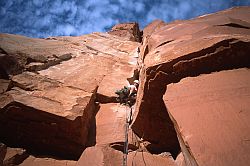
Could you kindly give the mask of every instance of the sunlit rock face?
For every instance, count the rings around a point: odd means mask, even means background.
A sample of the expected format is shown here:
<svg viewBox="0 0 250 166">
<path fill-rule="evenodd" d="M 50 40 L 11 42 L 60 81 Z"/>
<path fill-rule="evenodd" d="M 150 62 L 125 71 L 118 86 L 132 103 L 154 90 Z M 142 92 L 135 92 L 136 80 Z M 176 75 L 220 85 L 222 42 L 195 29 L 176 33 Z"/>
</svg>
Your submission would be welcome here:
<svg viewBox="0 0 250 166">
<path fill-rule="evenodd" d="M 138 42 L 133 42 L 117 36 L 104 33 L 94 33 L 92 34 L 76 37 L 52 37 L 45 39 L 39 39 L 29 38 L 22 36 L 6 34 L 1 34 L 0 44 L 1 52 L 1 68 L 0 123 L 1 141 L 10 146 L 22 147 L 40 154 L 51 155 L 62 157 L 66 159 L 78 159 L 84 150 L 91 142 L 97 142 L 95 137 L 93 141 L 88 140 L 92 133 L 91 129 L 93 125 L 96 113 L 100 106 L 100 111 L 105 110 L 101 104 L 99 107 L 97 102 L 106 103 L 115 101 L 115 91 L 128 83 L 125 78 L 132 77 L 134 65 L 131 62 L 139 44 Z M 123 132 L 124 118 L 119 120 L 122 125 L 119 126 Z M 119 119 L 118 112 L 113 112 L 113 118 Z M 121 137 L 118 141 L 124 141 L 124 131 Z M 115 142 L 117 140 L 112 140 L 105 143 L 107 144 Z M 118 103 L 113 103 L 114 108 L 118 107 Z M 110 128 L 116 132 L 121 131 L 114 129 Z"/>
<path fill-rule="evenodd" d="M 77 163 L 77 166 L 88 165 L 94 166 L 98 165 L 102 166 L 109 165 L 123 165 L 123 153 L 119 151 L 117 151 L 111 148 L 106 146 L 101 146 L 103 147 L 90 147 L 85 150 L 83 154 L 80 158 Z M 128 157 L 127 164 L 128 166 L 132 166 L 136 165 L 138 166 L 149 165 L 166 166 L 164 165 L 171 166 L 176 166 L 175 162 L 171 156 L 163 156 L 151 154 L 147 152 L 140 152 L 134 151 L 129 153 L 127 157 Z"/>
<path fill-rule="evenodd" d="M 141 47 L 140 62 L 140 86 L 138 94 L 138 99 L 134 121 L 132 128 L 136 134 L 150 142 L 147 148 L 150 152 L 158 153 L 165 151 L 170 151 L 175 157 L 181 149 L 186 165 L 249 165 L 248 161 L 250 149 L 246 140 L 250 135 L 250 127 L 247 123 L 250 119 L 248 109 L 250 105 L 249 90 L 250 86 L 249 73 L 250 60 L 249 56 L 250 46 L 250 19 L 249 7 L 243 7 L 239 8 L 235 8 L 185 21 L 177 21 L 169 24 L 165 24 L 157 20 L 144 29 L 148 31 L 143 38 L 143 43 Z"/>
<path fill-rule="evenodd" d="M 205 74 L 195 77 L 189 77 L 182 79 L 179 83 L 169 84 L 166 92 L 164 96 L 164 101 L 166 105 L 177 132 L 185 158 L 191 165 L 195 163 L 198 165 L 211 165 L 215 164 L 222 165 L 248 165 L 249 151 L 249 146 L 246 140 L 250 135 L 250 131 L 248 123 L 250 118 L 249 107 L 249 103 L 250 99 L 249 95 L 250 91 L 250 70 L 247 68 L 239 68 L 241 69 L 227 70 Z"/>
<path fill-rule="evenodd" d="M 38 39 L 8 34 L 0 34 L 0 143 L 0 164 L 45 165 L 121 165 L 125 162 L 124 158 L 125 138 L 127 138 L 128 152 L 126 161 L 128 165 L 218 165 L 249 165 L 250 151 L 249 145 L 250 129 L 249 123 L 250 91 L 249 55 L 250 49 L 250 7 L 242 7 L 227 10 L 213 14 L 198 17 L 191 20 L 176 21 L 171 23 L 166 23 L 160 20 L 155 20 L 141 31 L 137 23 L 125 23 L 116 25 L 107 33 L 96 33 L 75 37 L 66 36 L 62 37 L 51 37 L 44 39 Z M 132 80 L 139 77 L 140 82 L 136 104 L 132 107 L 133 119 L 132 125 L 126 128 L 126 122 L 131 109 L 118 103 L 114 92 L 126 85 Z"/>
<path fill-rule="evenodd" d="M 139 42 L 141 42 L 141 34 L 138 23 L 132 22 L 130 23 L 123 23 L 115 25 L 108 33 L 114 35 L 119 36 L 127 40 Z"/>
</svg>

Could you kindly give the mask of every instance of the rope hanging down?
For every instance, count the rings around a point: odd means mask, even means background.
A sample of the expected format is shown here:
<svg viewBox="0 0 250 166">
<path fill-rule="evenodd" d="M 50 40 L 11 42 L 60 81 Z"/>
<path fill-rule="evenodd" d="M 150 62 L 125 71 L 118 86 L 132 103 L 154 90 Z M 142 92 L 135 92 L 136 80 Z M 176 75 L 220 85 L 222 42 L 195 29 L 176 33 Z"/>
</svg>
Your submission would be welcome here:
<svg viewBox="0 0 250 166">
<path fill-rule="evenodd" d="M 129 107 L 126 107 L 126 115 L 125 119 L 126 117 L 125 126 L 125 137 L 124 146 L 123 161 L 123 166 L 127 166 L 127 162 L 128 148 L 128 136 L 129 124 L 131 120 L 132 112 L 132 108 L 130 107 L 129 106 L 130 110 L 128 114 L 128 110 L 127 108 Z"/>
</svg>

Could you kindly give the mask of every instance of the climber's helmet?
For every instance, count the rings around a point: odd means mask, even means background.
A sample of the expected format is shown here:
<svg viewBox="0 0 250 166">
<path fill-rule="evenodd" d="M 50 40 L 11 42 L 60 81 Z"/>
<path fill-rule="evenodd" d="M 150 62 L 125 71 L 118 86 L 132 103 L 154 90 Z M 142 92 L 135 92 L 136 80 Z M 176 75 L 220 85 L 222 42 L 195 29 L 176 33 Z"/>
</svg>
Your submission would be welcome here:
<svg viewBox="0 0 250 166">
<path fill-rule="evenodd" d="M 139 80 L 134 80 L 134 84 L 139 85 Z"/>
</svg>

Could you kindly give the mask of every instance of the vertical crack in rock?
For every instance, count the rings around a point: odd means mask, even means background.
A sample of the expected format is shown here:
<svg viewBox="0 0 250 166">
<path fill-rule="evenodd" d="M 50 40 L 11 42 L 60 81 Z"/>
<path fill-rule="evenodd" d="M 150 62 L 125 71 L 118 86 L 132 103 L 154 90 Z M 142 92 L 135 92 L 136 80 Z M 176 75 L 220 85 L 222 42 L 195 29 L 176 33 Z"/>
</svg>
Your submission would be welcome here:
<svg viewBox="0 0 250 166">
<path fill-rule="evenodd" d="M 25 164 L 37 158 L 28 153 L 78 160 L 77 165 L 121 165 L 127 131 L 124 127 L 129 110 L 115 102 L 114 92 L 128 83 L 126 78 L 130 77 L 136 63 L 138 64 L 140 84 L 137 96 L 137 100 L 134 120 L 132 126 L 132 130 L 128 130 L 128 148 L 131 152 L 127 155 L 130 166 L 134 162 L 147 165 L 171 165 L 179 154 L 183 155 L 187 165 L 195 165 L 217 161 L 209 155 L 217 151 L 202 150 L 205 154 L 197 153 L 190 139 L 194 139 L 184 131 L 191 126 L 182 125 L 175 114 L 179 101 L 174 98 L 165 98 L 166 94 L 173 95 L 179 95 L 182 91 L 175 85 L 180 85 L 183 78 L 190 77 L 202 78 L 201 74 L 214 75 L 215 72 L 246 67 L 250 67 L 249 51 L 250 51 L 248 7 L 228 10 L 186 21 L 178 21 L 168 24 L 158 20 L 154 21 L 141 32 L 137 23 L 127 23 L 116 25 L 107 33 L 97 33 L 75 37 L 53 37 L 52 40 L 36 39 L 8 34 L 1 34 L 0 47 L 0 134 L 0 140 L 8 146 L 0 145 L 0 165 L 6 163 Z M 6 157 L 8 152 L 7 146 L 23 147 L 27 149 L 27 153 L 21 149 L 21 153 L 17 152 L 14 156 Z M 237 157 L 243 162 L 248 157 L 239 155 L 235 158 L 228 155 L 224 155 L 237 162 Z M 245 89 L 240 89 L 239 96 L 248 95 L 248 92 L 242 93 Z M 245 117 L 244 110 L 240 110 L 239 115 Z M 169 100 L 176 100 L 174 104 L 170 104 Z M 200 144 L 196 140 L 195 144 L 200 148 Z M 248 141 L 244 134 L 243 141 Z M 50 163 L 57 163 L 53 158 Z M 205 145 L 210 144 L 203 139 Z M 134 80 L 135 75 L 128 80 Z M 22 71 L 33 71 L 33 73 Z M 218 142 L 218 137 L 214 142 Z"/>
<path fill-rule="evenodd" d="M 175 158 L 179 152 L 180 148 L 176 133 L 172 121 L 171 121 L 162 97 L 165 92 L 166 88 L 165 84 L 168 78 L 168 74 L 162 71 L 156 72 L 147 70 L 148 75 L 147 76 L 147 80 L 144 86 L 144 92 L 142 100 L 141 98 L 140 108 L 141 112 L 137 116 L 132 128 L 136 134 L 140 136 L 144 140 L 150 143 L 146 147 L 148 151 L 152 153 L 159 154 L 163 152 L 171 152 L 172 156 Z M 151 79 L 149 78 L 154 77 Z"/>
<path fill-rule="evenodd" d="M 173 122 L 177 135 L 182 152 L 183 156 L 184 154 L 185 160 L 185 164 L 188 166 L 198 166 L 198 164 L 195 159 L 188 144 L 188 143 L 183 140 L 183 136 L 181 134 L 180 128 L 179 128 L 177 123 L 176 121 L 170 113 L 169 111 L 169 115 L 170 117 L 172 122 Z"/>
<path fill-rule="evenodd" d="M 167 93 L 166 86 L 171 83 L 179 82 L 183 78 L 193 76 L 193 77 L 204 73 L 210 73 L 216 71 L 226 70 L 244 67 L 250 67 L 250 63 L 248 53 L 250 51 L 249 42 L 242 41 L 235 39 L 228 39 L 217 43 L 211 47 L 201 50 L 201 51 L 182 56 L 167 63 L 146 68 L 145 76 L 141 76 L 142 83 L 141 86 L 143 86 L 142 91 L 137 95 L 142 95 L 142 97 L 138 103 L 138 107 L 139 111 L 132 127 L 136 134 L 137 134 L 145 140 L 149 141 L 151 143 L 146 148 L 152 153 L 160 153 L 166 151 L 170 151 L 174 158 L 180 152 L 180 147 L 175 129 L 173 123 L 168 114 L 167 109 L 162 98 L 165 92 Z"/>
</svg>

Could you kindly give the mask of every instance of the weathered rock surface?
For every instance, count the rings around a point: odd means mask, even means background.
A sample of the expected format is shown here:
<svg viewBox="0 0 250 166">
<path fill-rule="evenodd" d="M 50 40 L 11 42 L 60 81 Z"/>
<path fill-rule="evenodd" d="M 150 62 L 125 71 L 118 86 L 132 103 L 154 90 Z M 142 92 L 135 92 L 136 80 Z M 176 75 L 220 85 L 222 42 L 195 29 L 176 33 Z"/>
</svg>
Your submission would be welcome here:
<svg viewBox="0 0 250 166">
<path fill-rule="evenodd" d="M 182 150 L 186 160 L 192 164 L 189 165 L 250 165 L 250 145 L 249 141 L 250 135 L 250 125 L 248 124 L 250 117 L 250 94 L 250 70 L 245 68 L 241 69 L 231 70 L 202 75 L 194 78 L 190 77 L 183 79 L 178 83 L 171 84 L 167 86 L 167 90 L 164 96 L 164 100 L 168 111 L 174 123 L 181 144 Z"/>
<path fill-rule="evenodd" d="M 78 37 L 56 37 L 45 39 L 34 39 L 15 35 L 1 34 L 0 46 L 1 50 L 1 62 L 1 75 L 5 80 L 3 85 L 1 82 L 0 109 L 0 132 L 5 134 L 0 135 L 1 141 L 8 144 L 23 147 L 41 154 L 59 156 L 68 159 L 78 159 L 85 148 L 89 145 L 88 134 L 97 109 L 95 101 L 97 96 L 103 97 L 99 100 L 104 102 L 114 98 L 115 94 L 114 88 L 104 88 L 108 86 L 103 81 L 104 79 L 117 81 L 114 77 L 120 77 L 118 73 L 123 69 L 123 77 L 130 77 L 133 72 L 133 66 L 131 62 L 139 43 L 135 42 L 127 41 L 120 37 L 103 33 L 95 33 Z M 113 83 L 114 87 L 118 89 L 121 84 L 118 79 L 118 82 Z M 99 86 L 106 90 L 97 91 Z M 11 82 L 11 86 L 7 85 Z"/>
<path fill-rule="evenodd" d="M 5 145 L 1 143 L 0 144 L 0 165 L 3 166 L 11 166 L 18 165 L 24 161 L 29 155 L 26 150 L 25 150 L 21 148 L 12 148 L 8 147 Z"/>
<path fill-rule="evenodd" d="M 179 153 L 175 160 L 176 165 L 179 166 L 184 166 L 189 165 L 185 163 L 185 159 L 182 152 L 180 153 Z"/>
<path fill-rule="evenodd" d="M 123 153 L 112 148 L 107 146 L 97 146 L 93 147 L 90 147 L 86 149 L 80 158 L 77 163 L 77 166 L 81 166 L 85 165 L 92 166 L 102 166 L 111 165 L 109 166 L 123 165 Z M 160 166 L 166 166 L 164 165 L 170 166 L 174 166 L 176 165 L 172 157 L 171 156 L 167 156 L 153 155 L 147 152 L 135 151 L 128 153 L 127 160 L 127 165 L 130 166 L 136 165 L 137 166 L 151 165 Z"/>
<path fill-rule="evenodd" d="M 160 20 L 155 20 L 152 22 L 143 29 L 143 44 L 147 39 L 148 38 L 154 33 L 154 32 L 159 31 L 160 28 L 165 26 L 166 24 L 164 21 Z"/>
<path fill-rule="evenodd" d="M 4 79 L 0 79 L 0 94 L 5 92 L 11 88 L 11 81 L 9 80 Z"/>
<path fill-rule="evenodd" d="M 69 43 L 53 40 L 35 39 L 17 35 L 7 34 L 0 34 L 0 49 L 1 73 L 16 74 L 20 73 L 24 70 L 35 71 L 41 70 L 49 67 L 50 66 L 58 64 L 63 61 L 70 59 L 75 52 L 77 52 L 77 48 L 72 48 L 72 45 Z"/>
<path fill-rule="evenodd" d="M 125 138 L 125 130 L 126 114 L 126 110 L 129 111 L 128 108 L 117 103 L 111 103 L 109 104 L 102 104 L 100 105 L 100 109 L 97 114 L 96 117 L 96 145 L 105 145 L 117 142 L 124 142 Z"/>
<path fill-rule="evenodd" d="M 85 150 L 80 158 L 77 163 L 77 166 L 82 166 L 86 165 L 91 166 L 98 166 L 115 165 L 122 165 L 123 163 L 123 153 L 107 146 L 93 146 L 95 147 L 90 147 Z"/>
<path fill-rule="evenodd" d="M 140 58 L 141 62 L 139 67 L 141 68 L 140 77 L 140 85 L 138 94 L 136 111 L 132 127 L 133 131 L 150 144 L 146 147 L 150 152 L 156 153 L 160 153 L 164 151 L 169 151 L 175 158 L 180 150 L 179 143 L 173 123 L 168 114 L 168 105 L 165 104 L 162 98 L 166 90 L 166 85 L 178 82 L 182 79 L 188 77 L 196 77 L 202 74 L 206 74 L 223 70 L 228 70 L 240 68 L 249 67 L 250 63 L 249 53 L 250 49 L 250 19 L 249 7 L 243 7 L 239 8 L 234 8 L 214 14 L 199 17 L 191 20 L 183 21 L 178 21 L 164 25 L 160 25 L 158 30 L 152 30 L 142 43 Z M 243 149 L 249 150 L 248 146 L 239 147 L 240 154 L 236 154 L 244 161 L 247 162 L 245 157 L 240 157 L 245 155 Z M 184 117 L 188 121 L 195 123 L 195 119 L 188 114 Z M 212 129 L 218 128 L 209 123 L 205 123 L 211 125 L 211 130 L 206 130 L 209 134 L 213 134 Z M 145 29 L 153 29 L 159 23 L 156 23 Z M 182 107 L 184 111 L 191 110 L 190 108 Z M 196 147 L 201 148 L 202 145 L 197 142 Z M 204 164 L 202 158 L 197 164 Z M 216 165 L 214 159 L 209 165 Z M 249 133 L 248 127 L 244 126 L 244 129 Z M 206 155 L 210 156 L 210 151 L 206 151 Z M 217 155 L 219 156 L 220 152 L 215 150 Z M 245 101 L 237 101 L 240 103 L 244 104 Z M 236 138 L 241 139 L 236 135 L 232 139 Z M 207 119 L 202 119 L 204 124 Z M 227 159 L 220 158 L 223 161 Z M 192 105 L 196 105 L 195 101 Z M 217 146 L 215 142 L 213 146 Z M 216 140 L 209 141 L 216 142 Z M 188 158 L 184 155 L 185 159 Z"/>
<path fill-rule="evenodd" d="M 5 134 L 0 136 L 1 140 L 9 144 L 22 146 L 34 150 L 44 152 L 48 151 L 49 152 L 64 155 L 74 159 L 74 156 L 80 155 L 87 141 L 88 130 L 94 109 L 94 95 L 79 89 L 64 86 L 58 82 L 54 81 L 42 76 L 32 73 L 26 72 L 13 77 L 13 80 L 15 87 L 1 96 L 0 131 Z"/>
<path fill-rule="evenodd" d="M 125 139 L 126 108 L 115 102 L 115 91 L 128 84 L 127 80 L 138 77 L 138 73 L 134 70 L 139 69 L 140 84 L 133 119 L 132 129 L 128 127 L 128 165 L 245 165 L 249 165 L 249 141 L 250 127 L 247 123 L 250 119 L 249 113 L 250 75 L 249 71 L 250 63 L 250 7 L 239 7 L 185 21 L 176 21 L 168 24 L 156 19 L 143 30 L 143 37 L 136 22 L 116 25 L 109 33 L 94 33 L 77 37 L 50 37 L 46 39 L 34 39 L 17 35 L 0 34 L 0 134 L 0 140 L 9 146 L 0 146 L 0 163 L 17 163 L 23 165 L 122 165 Z M 27 149 L 32 155 L 13 150 L 12 146 Z M 54 159 L 55 155 L 64 159 L 80 159 L 77 163 L 73 161 Z M 24 157 L 19 160 L 19 154 Z"/>
<path fill-rule="evenodd" d="M 140 166 L 148 165 L 161 166 L 176 166 L 176 165 L 173 158 L 170 156 L 157 155 L 151 154 L 147 152 L 130 152 L 128 156 L 128 166 L 135 166 L 133 165 Z"/>
<path fill-rule="evenodd" d="M 95 119 L 95 124 L 93 127 L 92 131 L 95 131 L 95 133 L 92 133 L 92 136 L 91 140 L 94 141 L 96 146 L 110 146 L 117 150 L 124 151 L 124 146 L 126 130 L 126 121 L 128 121 L 130 117 L 129 116 L 131 110 L 129 107 L 121 105 L 117 103 L 109 103 L 105 104 L 100 104 L 100 108 L 97 113 Z M 131 150 L 136 150 L 138 145 L 138 143 L 137 139 L 138 139 L 131 129 L 127 129 L 128 133 L 128 149 Z"/>
<path fill-rule="evenodd" d="M 132 22 L 130 23 L 123 23 L 115 25 L 108 33 L 114 35 L 122 37 L 126 39 L 127 40 L 135 41 L 137 42 L 141 42 L 141 34 L 138 23 Z"/>
<path fill-rule="evenodd" d="M 29 157 L 20 164 L 18 165 L 23 166 L 76 166 L 77 161 L 63 160 L 56 159 L 45 157 L 37 157 L 30 155 Z"/>
<path fill-rule="evenodd" d="M 48 165 L 51 166 L 74 166 L 76 165 L 76 161 L 68 160 L 64 160 L 56 159 L 48 157 L 42 156 L 33 156 L 28 153 L 27 150 L 20 148 L 12 148 L 8 147 L 2 143 L 0 143 L 0 165 L 3 166 L 14 166 L 18 165 L 27 166 L 35 166 L 33 165 L 40 166 Z"/>
</svg>

